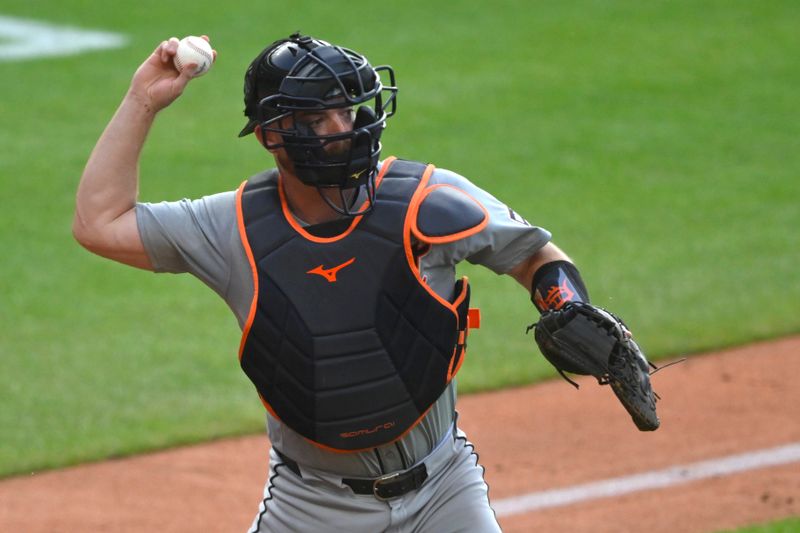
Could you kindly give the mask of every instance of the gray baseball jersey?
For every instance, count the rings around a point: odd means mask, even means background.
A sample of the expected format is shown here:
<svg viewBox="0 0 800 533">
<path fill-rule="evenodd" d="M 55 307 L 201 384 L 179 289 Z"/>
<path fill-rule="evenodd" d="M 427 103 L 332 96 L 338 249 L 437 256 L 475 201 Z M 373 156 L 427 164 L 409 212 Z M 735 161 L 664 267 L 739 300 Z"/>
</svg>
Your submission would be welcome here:
<svg viewBox="0 0 800 533">
<path fill-rule="evenodd" d="M 237 227 L 234 190 L 192 200 L 155 203 L 140 203 L 136 205 L 137 222 L 144 246 L 156 272 L 189 273 L 195 275 L 224 299 L 235 315 L 241 328 L 246 321 L 253 294 L 252 272 Z M 531 225 L 506 205 L 462 176 L 444 169 L 435 169 L 429 184 L 450 184 L 466 192 L 483 205 L 489 214 L 488 225 L 478 233 L 452 243 L 435 245 L 421 258 L 420 269 L 429 286 L 443 298 L 451 299 L 454 286 L 456 265 L 463 260 L 482 265 L 499 274 L 506 273 L 549 241 L 550 235 L 545 229 Z M 400 440 L 367 452 L 351 453 L 334 453 L 315 446 L 267 413 L 268 432 L 272 445 L 309 470 L 333 473 L 348 477 L 376 477 L 414 465 L 431 453 L 453 427 L 455 414 L 456 384 L 454 379 L 424 418 Z"/>
</svg>

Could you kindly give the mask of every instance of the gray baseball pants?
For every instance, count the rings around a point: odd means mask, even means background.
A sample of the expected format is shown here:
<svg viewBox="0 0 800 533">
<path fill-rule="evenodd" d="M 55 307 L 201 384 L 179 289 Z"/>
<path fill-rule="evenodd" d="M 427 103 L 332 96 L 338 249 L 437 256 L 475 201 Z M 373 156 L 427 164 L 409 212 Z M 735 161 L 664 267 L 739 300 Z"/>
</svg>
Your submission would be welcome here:
<svg viewBox="0 0 800 533">
<path fill-rule="evenodd" d="M 477 464 L 477 456 L 461 430 L 454 434 L 450 432 L 429 456 L 424 459 L 429 477 L 420 488 L 398 497 L 382 501 L 372 495 L 356 494 L 337 477 L 328 473 L 301 468 L 301 478 L 284 463 L 275 451 L 271 449 L 269 475 L 258 513 L 248 533 L 325 533 L 373 533 L 380 532 L 403 533 L 499 532 L 500 528 L 488 499 L 488 487 L 483 478 L 483 467 Z"/>
</svg>

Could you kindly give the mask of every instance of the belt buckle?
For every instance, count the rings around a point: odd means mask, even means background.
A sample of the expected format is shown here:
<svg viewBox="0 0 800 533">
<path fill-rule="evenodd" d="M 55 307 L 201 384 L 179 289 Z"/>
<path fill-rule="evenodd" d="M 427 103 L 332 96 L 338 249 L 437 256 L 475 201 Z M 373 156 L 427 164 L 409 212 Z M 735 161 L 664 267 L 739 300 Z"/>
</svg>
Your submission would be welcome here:
<svg viewBox="0 0 800 533">
<path fill-rule="evenodd" d="M 384 497 L 380 493 L 380 487 L 383 483 L 397 479 L 406 472 L 396 472 L 394 473 L 388 474 L 380 477 L 374 480 L 373 485 L 373 495 L 379 500 L 383 501 L 387 501 L 395 496 Z"/>
</svg>

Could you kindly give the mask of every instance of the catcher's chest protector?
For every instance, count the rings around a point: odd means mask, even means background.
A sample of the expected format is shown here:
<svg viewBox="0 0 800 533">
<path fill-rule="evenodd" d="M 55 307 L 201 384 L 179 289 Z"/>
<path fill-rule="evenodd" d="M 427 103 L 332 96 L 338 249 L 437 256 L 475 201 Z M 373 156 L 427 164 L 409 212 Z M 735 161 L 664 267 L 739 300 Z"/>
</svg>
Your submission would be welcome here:
<svg viewBox="0 0 800 533">
<path fill-rule="evenodd" d="M 241 367 L 254 384 L 266 408 L 288 426 L 318 446 L 341 451 L 356 451 L 395 441 L 416 424 L 439 397 L 460 366 L 465 347 L 469 290 L 466 278 L 457 283 L 454 302 L 448 302 L 435 295 L 420 278 L 410 246 L 408 218 L 416 216 L 415 199 L 434 167 L 407 161 L 385 161 L 373 211 L 355 219 L 345 231 L 333 237 L 320 238 L 309 234 L 293 221 L 276 180 L 254 178 L 243 184 L 237 196 L 240 231 L 254 271 L 255 295 L 240 347 Z"/>
</svg>

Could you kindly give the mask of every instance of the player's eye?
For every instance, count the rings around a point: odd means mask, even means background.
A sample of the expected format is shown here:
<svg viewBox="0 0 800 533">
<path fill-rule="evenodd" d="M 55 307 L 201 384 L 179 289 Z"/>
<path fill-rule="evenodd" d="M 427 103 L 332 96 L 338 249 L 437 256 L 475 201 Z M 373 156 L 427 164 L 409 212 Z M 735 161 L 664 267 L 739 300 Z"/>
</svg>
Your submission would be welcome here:
<svg viewBox="0 0 800 533">
<path fill-rule="evenodd" d="M 324 121 L 324 115 L 308 115 L 300 117 L 300 121 L 304 126 L 312 128 L 316 128 L 322 125 Z"/>
</svg>

